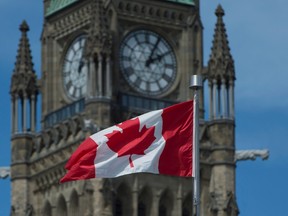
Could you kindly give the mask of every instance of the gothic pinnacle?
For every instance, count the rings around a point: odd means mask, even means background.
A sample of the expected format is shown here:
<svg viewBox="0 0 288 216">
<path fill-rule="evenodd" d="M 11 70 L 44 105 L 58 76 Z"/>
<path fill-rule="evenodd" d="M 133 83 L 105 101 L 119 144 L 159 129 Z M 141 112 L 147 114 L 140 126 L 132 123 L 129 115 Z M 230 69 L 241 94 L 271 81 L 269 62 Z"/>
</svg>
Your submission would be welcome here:
<svg viewBox="0 0 288 216">
<path fill-rule="evenodd" d="M 208 61 L 209 74 L 213 77 L 217 75 L 228 77 L 235 79 L 234 65 L 234 61 L 232 56 L 230 52 L 229 42 L 227 37 L 225 25 L 223 21 L 223 17 L 225 13 L 221 5 L 218 5 L 217 10 L 216 8 L 215 14 L 217 17 L 217 21 L 215 27 L 214 34 L 211 51 L 209 62 Z"/>
<path fill-rule="evenodd" d="M 26 21 L 24 20 L 21 24 L 19 28 L 21 32 L 21 36 L 19 44 L 17 53 L 15 66 L 13 72 L 14 73 L 12 78 L 11 85 L 11 92 L 17 93 L 18 92 L 29 92 L 29 93 L 37 91 L 37 80 L 35 72 L 33 68 L 32 56 L 31 53 L 29 40 L 27 34 L 28 30 L 29 32 L 29 27 Z"/>
</svg>

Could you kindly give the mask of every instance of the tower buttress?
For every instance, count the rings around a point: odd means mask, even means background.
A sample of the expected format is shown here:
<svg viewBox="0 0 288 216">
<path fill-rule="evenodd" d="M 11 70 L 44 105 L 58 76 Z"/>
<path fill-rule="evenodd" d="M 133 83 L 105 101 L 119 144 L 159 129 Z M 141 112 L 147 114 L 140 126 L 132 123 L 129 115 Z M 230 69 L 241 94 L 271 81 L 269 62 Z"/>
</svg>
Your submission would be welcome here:
<svg viewBox="0 0 288 216">
<path fill-rule="evenodd" d="M 28 185 L 29 169 L 28 161 L 32 151 L 33 143 L 33 139 L 36 127 L 36 105 L 38 92 L 37 79 L 33 66 L 32 58 L 31 54 L 29 41 L 26 33 L 29 31 L 29 27 L 24 20 L 20 26 L 21 36 L 15 66 L 12 77 L 10 90 L 11 100 L 11 112 L 12 120 L 11 118 L 12 131 L 11 146 L 12 150 L 11 163 L 11 173 L 12 195 L 12 210 L 11 214 L 24 215 L 26 210 L 31 209 L 31 205 L 29 203 L 29 189 Z"/>
</svg>

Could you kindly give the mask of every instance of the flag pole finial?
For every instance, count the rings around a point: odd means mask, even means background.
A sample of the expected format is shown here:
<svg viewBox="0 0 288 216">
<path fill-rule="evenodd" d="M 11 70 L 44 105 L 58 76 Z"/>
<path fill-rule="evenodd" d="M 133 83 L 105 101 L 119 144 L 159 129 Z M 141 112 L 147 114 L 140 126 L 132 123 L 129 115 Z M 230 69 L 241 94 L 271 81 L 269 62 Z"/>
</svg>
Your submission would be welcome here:
<svg viewBox="0 0 288 216">
<path fill-rule="evenodd" d="M 192 149 L 194 167 L 192 171 L 192 175 L 194 178 L 192 185 L 193 183 L 193 205 L 195 206 L 196 216 L 200 216 L 200 161 L 199 157 L 200 153 L 199 144 L 199 97 L 198 90 L 202 88 L 203 84 L 201 75 L 192 75 L 190 84 L 190 88 L 194 90 L 193 111 L 193 123 L 194 121 L 193 128 L 193 146 L 194 152 Z"/>
<path fill-rule="evenodd" d="M 202 76 L 200 75 L 192 75 L 190 84 L 190 88 L 198 90 L 200 87 L 201 89 L 203 85 L 202 82 Z"/>
</svg>

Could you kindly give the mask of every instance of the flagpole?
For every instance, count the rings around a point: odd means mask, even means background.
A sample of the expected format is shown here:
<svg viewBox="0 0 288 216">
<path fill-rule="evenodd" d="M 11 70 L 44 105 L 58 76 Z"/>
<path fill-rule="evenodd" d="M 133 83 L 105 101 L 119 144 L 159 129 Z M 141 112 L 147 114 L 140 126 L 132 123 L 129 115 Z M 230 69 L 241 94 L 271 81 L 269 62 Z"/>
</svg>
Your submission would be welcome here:
<svg viewBox="0 0 288 216">
<path fill-rule="evenodd" d="M 199 94 L 198 90 L 203 87 L 202 86 L 202 79 L 201 75 L 193 75 L 191 78 L 190 88 L 193 89 L 194 94 L 193 105 L 193 150 L 192 148 L 193 159 L 194 169 L 192 170 L 192 174 L 194 174 L 193 187 L 193 193 L 194 191 L 193 200 L 193 204 L 195 208 L 196 212 L 196 216 L 200 216 L 200 163 L 199 156 L 200 152 L 199 147 Z"/>
</svg>

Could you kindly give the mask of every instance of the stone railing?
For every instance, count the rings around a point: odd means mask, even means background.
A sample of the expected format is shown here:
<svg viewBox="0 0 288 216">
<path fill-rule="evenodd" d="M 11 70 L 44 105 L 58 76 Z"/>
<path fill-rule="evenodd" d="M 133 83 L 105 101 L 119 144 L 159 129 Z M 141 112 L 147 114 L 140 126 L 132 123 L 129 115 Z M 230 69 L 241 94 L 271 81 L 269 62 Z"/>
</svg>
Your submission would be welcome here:
<svg viewBox="0 0 288 216">
<path fill-rule="evenodd" d="M 84 111 L 85 105 L 85 99 L 83 98 L 79 100 L 62 108 L 55 111 L 47 115 L 44 119 L 44 127 L 46 128 L 50 127 L 67 119 L 68 119 L 73 116 Z"/>
<path fill-rule="evenodd" d="M 162 109 L 164 108 L 172 105 L 176 103 L 171 101 L 165 100 L 161 100 L 157 99 L 149 98 L 123 93 L 121 94 L 119 99 L 120 99 L 119 103 L 122 109 L 134 112 L 138 112 L 140 113 L 155 110 Z"/>
</svg>

